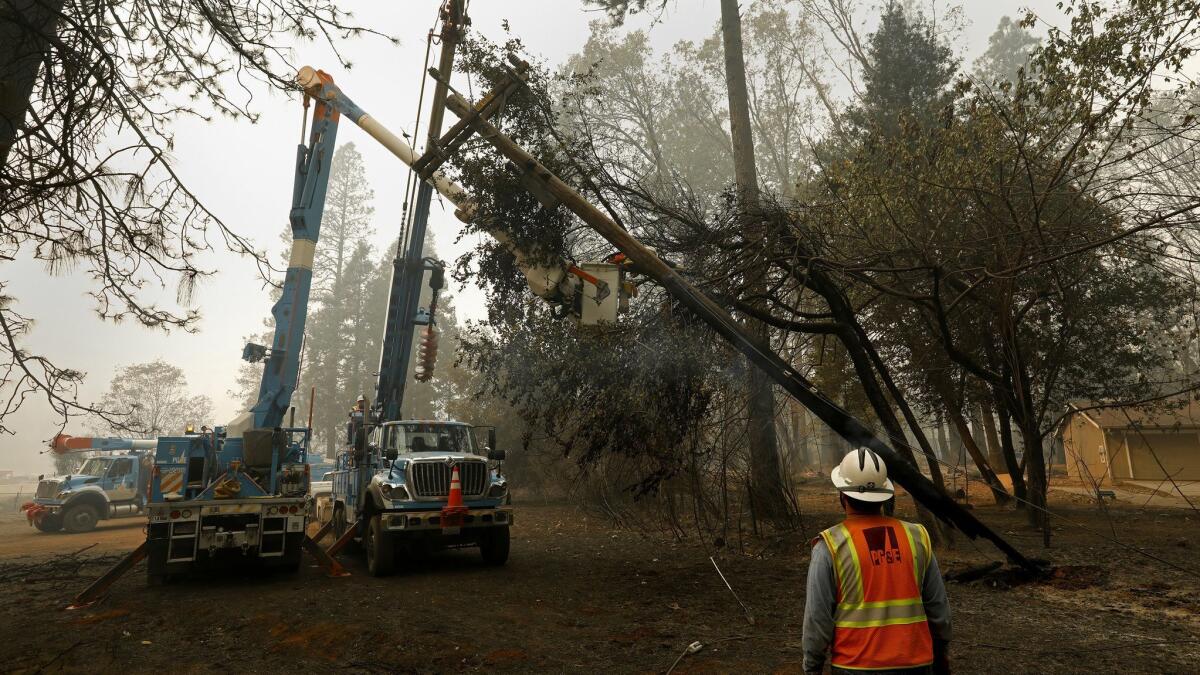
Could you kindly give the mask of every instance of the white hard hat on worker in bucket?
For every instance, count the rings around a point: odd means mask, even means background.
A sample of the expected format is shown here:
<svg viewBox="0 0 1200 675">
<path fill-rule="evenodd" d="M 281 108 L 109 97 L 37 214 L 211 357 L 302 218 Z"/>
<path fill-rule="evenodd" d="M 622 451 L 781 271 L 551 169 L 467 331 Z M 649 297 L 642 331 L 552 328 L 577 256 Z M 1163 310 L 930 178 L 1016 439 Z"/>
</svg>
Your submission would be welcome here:
<svg viewBox="0 0 1200 675">
<path fill-rule="evenodd" d="M 887 468 L 882 458 L 868 448 L 859 448 L 848 453 L 837 467 L 832 470 L 831 479 L 838 491 L 854 499 L 867 502 L 882 502 L 892 498 L 895 494 L 893 482 L 887 477 Z"/>
</svg>

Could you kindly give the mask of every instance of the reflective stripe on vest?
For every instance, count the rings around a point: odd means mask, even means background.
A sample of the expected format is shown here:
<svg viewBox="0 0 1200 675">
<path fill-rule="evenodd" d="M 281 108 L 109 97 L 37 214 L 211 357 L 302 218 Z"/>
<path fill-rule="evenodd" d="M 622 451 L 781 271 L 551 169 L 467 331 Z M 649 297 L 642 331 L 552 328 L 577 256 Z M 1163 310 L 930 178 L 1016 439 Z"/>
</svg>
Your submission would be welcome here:
<svg viewBox="0 0 1200 675">
<path fill-rule="evenodd" d="M 838 589 L 838 599 L 834 614 L 835 628 L 832 663 L 843 668 L 881 668 L 920 666 L 932 662 L 932 643 L 925 617 L 921 586 L 932 555 L 928 534 L 922 526 L 880 516 L 853 516 L 846 521 L 822 532 L 821 536 L 831 553 Z"/>
</svg>

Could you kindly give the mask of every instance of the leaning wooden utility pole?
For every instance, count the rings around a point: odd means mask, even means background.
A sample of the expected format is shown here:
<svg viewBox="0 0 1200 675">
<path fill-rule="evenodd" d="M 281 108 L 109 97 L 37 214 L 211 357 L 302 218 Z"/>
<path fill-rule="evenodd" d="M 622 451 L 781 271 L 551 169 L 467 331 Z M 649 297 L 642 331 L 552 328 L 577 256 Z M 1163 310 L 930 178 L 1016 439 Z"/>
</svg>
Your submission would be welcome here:
<svg viewBox="0 0 1200 675">
<path fill-rule="evenodd" d="M 877 437 L 864 425 L 821 393 L 767 344 L 736 321 L 727 311 L 681 276 L 631 235 L 546 168 L 524 149 L 479 115 L 477 110 L 458 94 L 450 94 L 446 106 L 526 175 L 532 188 L 554 198 L 627 256 L 637 271 L 653 279 L 681 303 L 733 345 L 777 384 L 854 446 L 866 446 L 877 452 L 888 463 L 890 476 L 920 503 L 971 538 L 982 537 L 993 543 L 1013 562 L 1035 573 L 1042 570 L 996 533 L 924 477 L 914 465 L 902 460 L 896 451 Z"/>
<path fill-rule="evenodd" d="M 721 0 L 722 34 L 729 106 L 732 149 L 738 212 L 744 238 L 753 250 L 763 250 L 766 234 L 760 214 L 759 192 L 753 135 L 751 124 L 739 10 L 737 0 Z M 787 512 L 775 424 L 775 399 L 771 381 L 761 370 L 751 365 L 747 370 L 746 386 L 747 390 L 748 442 L 751 470 L 751 499 L 758 512 L 775 520 Z M 747 271 L 747 294 L 752 297 L 765 294 L 764 265 L 750 265 Z M 761 342 L 769 342 L 769 330 L 766 324 L 754 318 L 746 318 L 746 326 Z"/>
</svg>

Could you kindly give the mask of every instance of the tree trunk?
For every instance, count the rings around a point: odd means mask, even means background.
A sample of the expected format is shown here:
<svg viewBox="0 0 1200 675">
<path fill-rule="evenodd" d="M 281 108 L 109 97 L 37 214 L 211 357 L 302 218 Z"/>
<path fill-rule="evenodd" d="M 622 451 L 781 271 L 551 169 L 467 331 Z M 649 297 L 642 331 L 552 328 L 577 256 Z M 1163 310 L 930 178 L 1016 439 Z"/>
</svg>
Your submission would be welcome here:
<svg viewBox="0 0 1200 675">
<path fill-rule="evenodd" d="M 49 47 L 47 37 L 55 32 L 56 21 L 64 4 L 64 0 L 12 0 L 0 4 L 0 166 L 7 166 L 8 157 L 29 109 L 39 70 Z"/>
<path fill-rule="evenodd" d="M 985 482 L 991 490 L 996 503 L 1003 506 L 1010 500 L 1010 496 L 996 475 L 967 427 L 967 421 L 953 401 L 943 398 L 948 417 L 961 439 L 966 450 L 978 468 Z"/>
<path fill-rule="evenodd" d="M 821 423 L 822 439 L 818 452 L 819 456 L 819 464 L 821 472 L 828 476 L 831 471 L 837 465 L 848 450 L 847 445 L 834 429 Z"/>
<path fill-rule="evenodd" d="M 1024 508 L 1027 497 L 1027 493 L 1023 473 L 1016 457 L 1015 447 L 1013 442 L 1011 418 L 1007 404 L 997 396 L 994 401 L 1000 424 L 999 428 L 1001 447 L 1012 484 L 1013 488 L 1013 494 L 1017 501 L 1016 508 Z"/>
<path fill-rule="evenodd" d="M 795 455 L 795 459 L 800 466 L 806 468 L 811 468 L 813 464 L 810 449 L 811 445 L 805 421 L 803 407 L 790 400 L 787 402 L 789 431 Z"/>
<path fill-rule="evenodd" d="M 947 437 L 945 421 L 940 417 L 936 420 L 938 441 L 940 452 L 940 456 L 943 461 L 950 461 L 952 453 L 949 439 Z"/>
<path fill-rule="evenodd" d="M 1025 447 L 1025 461 L 1028 480 L 1029 500 L 1033 507 L 1029 511 L 1030 523 L 1042 530 L 1044 546 L 1048 547 L 1050 543 L 1049 519 L 1046 511 L 1048 484 L 1046 472 L 1046 466 L 1040 431 L 1022 424 L 1022 435 Z"/>
<path fill-rule="evenodd" d="M 964 407 L 968 412 L 962 416 L 969 421 L 970 435 L 975 447 L 981 452 L 985 452 L 987 448 L 983 425 L 977 409 L 971 409 L 970 405 L 964 401 Z"/>
<path fill-rule="evenodd" d="M 925 457 L 931 480 L 937 486 L 944 491 L 945 487 L 940 465 L 928 439 L 921 427 L 919 421 L 891 376 L 889 370 L 870 340 L 866 332 L 857 321 L 857 317 L 852 317 L 852 327 L 862 349 L 866 352 L 896 405 L 900 410 L 914 439 Z"/>
<path fill-rule="evenodd" d="M 997 474 L 1006 472 L 1005 458 L 1001 447 L 997 431 L 994 412 L 990 403 L 985 399 L 979 403 L 981 421 L 983 426 L 989 464 Z"/>
<path fill-rule="evenodd" d="M 759 216 L 759 197 L 738 4 L 736 0 L 721 0 L 722 33 L 729 104 L 734 171 L 743 228 L 747 241 L 761 243 L 765 240 L 765 231 Z M 788 514 L 780 471 L 779 453 L 774 421 L 775 406 L 772 382 L 762 370 L 748 363 L 746 389 L 748 401 L 748 439 L 753 489 L 751 495 L 759 515 L 776 521 Z M 763 322 L 751 319 L 746 327 L 764 343 L 769 344 L 769 329 Z M 749 280 L 747 289 L 750 295 L 759 295 L 764 282 L 761 278 Z"/>
<path fill-rule="evenodd" d="M 1028 498 L 1032 507 L 1029 511 L 1029 520 L 1031 524 L 1041 529 L 1043 533 L 1044 545 L 1048 547 L 1050 534 L 1048 515 L 1045 510 L 1048 486 L 1045 458 L 1042 443 L 1042 437 L 1032 401 L 1032 386 L 1023 364 L 1018 357 L 1014 370 L 1013 390 L 1016 395 L 1015 409 L 1019 414 L 1013 416 L 1021 432 L 1021 436 L 1024 447 L 1023 459 L 1028 480 Z"/>
<path fill-rule="evenodd" d="M 964 449 L 964 444 L 962 436 L 959 432 L 957 426 L 947 419 L 948 426 L 949 444 L 947 460 L 957 466 L 965 464 Z"/>
</svg>

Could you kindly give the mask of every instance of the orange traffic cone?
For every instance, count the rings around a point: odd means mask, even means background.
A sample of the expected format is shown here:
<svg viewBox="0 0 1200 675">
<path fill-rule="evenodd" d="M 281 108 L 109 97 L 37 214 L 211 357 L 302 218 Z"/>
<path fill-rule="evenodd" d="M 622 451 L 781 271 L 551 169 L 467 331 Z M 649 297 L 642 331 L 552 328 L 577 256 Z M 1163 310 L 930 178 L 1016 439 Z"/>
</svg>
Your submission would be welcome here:
<svg viewBox="0 0 1200 675">
<path fill-rule="evenodd" d="M 461 527 L 464 517 L 468 510 L 463 501 L 459 468 L 456 463 L 452 469 L 447 505 L 441 511 L 441 524 L 443 528 L 450 527 Z"/>
</svg>

